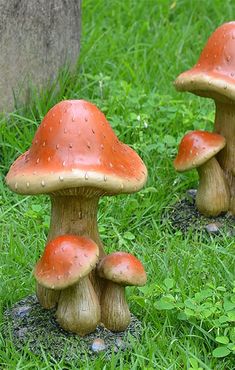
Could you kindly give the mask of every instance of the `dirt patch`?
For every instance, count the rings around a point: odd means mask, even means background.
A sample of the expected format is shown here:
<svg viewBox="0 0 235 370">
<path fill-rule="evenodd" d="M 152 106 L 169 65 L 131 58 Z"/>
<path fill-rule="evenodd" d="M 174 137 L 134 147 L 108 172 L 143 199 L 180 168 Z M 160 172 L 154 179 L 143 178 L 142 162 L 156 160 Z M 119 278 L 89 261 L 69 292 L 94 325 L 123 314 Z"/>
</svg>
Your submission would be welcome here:
<svg viewBox="0 0 235 370">
<path fill-rule="evenodd" d="M 22 350 L 27 345 L 30 350 L 35 354 L 41 356 L 43 348 L 46 354 L 50 354 L 54 359 L 59 360 L 63 358 L 65 361 L 80 360 L 88 354 L 92 359 L 99 353 L 103 353 L 107 356 L 117 352 L 131 350 L 131 341 L 139 339 L 142 331 L 141 323 L 136 317 L 132 315 L 130 324 L 124 332 L 114 333 L 101 326 L 97 327 L 96 331 L 83 337 L 69 333 L 60 328 L 55 319 L 55 310 L 46 310 L 41 307 L 38 302 L 36 296 L 32 295 L 20 301 L 4 313 L 4 319 L 3 334 L 6 339 L 11 339 L 18 350 Z M 102 343 L 102 351 L 97 350 L 97 343 Z"/>
</svg>

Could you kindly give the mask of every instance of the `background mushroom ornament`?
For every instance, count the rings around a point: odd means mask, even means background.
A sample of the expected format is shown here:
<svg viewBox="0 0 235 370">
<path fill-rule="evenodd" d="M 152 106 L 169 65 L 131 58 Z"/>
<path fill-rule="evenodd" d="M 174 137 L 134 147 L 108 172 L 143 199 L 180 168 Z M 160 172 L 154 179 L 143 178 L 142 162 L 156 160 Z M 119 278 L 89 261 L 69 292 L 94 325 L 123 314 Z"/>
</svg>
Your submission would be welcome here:
<svg viewBox="0 0 235 370">
<path fill-rule="evenodd" d="M 98 203 L 101 196 L 136 192 L 143 187 L 147 179 L 147 170 L 143 162 L 136 152 L 128 146 L 119 141 L 104 115 L 96 106 L 89 102 L 82 100 L 66 100 L 57 104 L 48 112 L 38 128 L 30 148 L 13 163 L 6 177 L 6 182 L 10 189 L 20 194 L 48 194 L 51 199 L 51 214 L 50 229 L 48 235 L 47 244 L 58 236 L 65 235 L 83 236 L 92 240 L 99 246 L 99 259 L 105 255 L 101 239 L 100 240 L 97 224 L 97 213 Z M 60 290 L 55 290 L 51 287 L 41 285 L 40 280 L 37 287 L 37 296 L 43 308 L 51 308 L 57 305 L 60 295 Z M 102 288 L 102 281 L 93 268 L 90 278 L 95 291 L 99 300 Z"/>
<path fill-rule="evenodd" d="M 218 152 L 224 148 L 225 144 L 225 140 L 221 135 L 214 133 L 203 131 L 193 131 L 186 134 L 181 141 L 177 156 L 174 161 L 174 167 L 179 172 L 189 171 L 190 170 L 196 168 L 200 177 L 199 185 L 196 196 L 196 206 L 201 213 L 207 216 L 216 216 L 223 212 L 227 212 L 229 205 L 229 189 L 223 172 L 215 157 Z"/>
<path fill-rule="evenodd" d="M 229 211 L 235 216 L 235 177 L 234 173 L 235 163 L 235 22 L 230 22 L 224 24 L 215 30 L 208 40 L 207 44 L 204 48 L 196 65 L 191 69 L 179 75 L 175 82 L 175 86 L 178 91 L 188 91 L 200 96 L 213 99 L 215 103 L 216 112 L 215 117 L 215 132 L 220 134 L 226 139 L 226 145 L 216 156 L 220 165 L 223 170 L 229 187 L 230 195 Z"/>
</svg>

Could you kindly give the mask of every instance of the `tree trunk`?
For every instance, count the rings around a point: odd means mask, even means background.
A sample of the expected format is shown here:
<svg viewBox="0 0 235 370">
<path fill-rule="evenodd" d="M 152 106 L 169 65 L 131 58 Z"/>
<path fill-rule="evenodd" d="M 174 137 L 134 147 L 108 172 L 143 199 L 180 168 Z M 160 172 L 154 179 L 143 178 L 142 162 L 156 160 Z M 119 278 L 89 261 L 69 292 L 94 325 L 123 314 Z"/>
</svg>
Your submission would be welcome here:
<svg viewBox="0 0 235 370">
<path fill-rule="evenodd" d="M 16 0 L 0 0 L 0 97 L 0 110 L 13 110 L 14 101 L 24 103 L 29 91 L 28 87 L 32 84 L 38 87 L 43 86 L 57 75 L 58 69 L 67 63 L 72 64 L 76 62 L 79 53 L 80 43 L 80 38 L 81 0 Z"/>
</svg>

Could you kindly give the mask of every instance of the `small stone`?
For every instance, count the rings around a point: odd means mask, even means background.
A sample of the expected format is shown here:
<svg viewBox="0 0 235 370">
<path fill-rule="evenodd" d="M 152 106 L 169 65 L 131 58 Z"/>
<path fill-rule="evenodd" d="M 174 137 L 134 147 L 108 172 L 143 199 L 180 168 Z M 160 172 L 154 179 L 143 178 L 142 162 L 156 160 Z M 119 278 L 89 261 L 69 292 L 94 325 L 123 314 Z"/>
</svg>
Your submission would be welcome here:
<svg viewBox="0 0 235 370">
<path fill-rule="evenodd" d="M 24 339 L 25 338 L 28 331 L 28 329 L 26 328 L 22 328 L 18 330 L 16 334 L 17 335 L 19 339 Z"/>
<path fill-rule="evenodd" d="M 220 232 L 220 228 L 221 224 L 219 223 L 209 223 L 211 224 L 207 224 L 205 227 L 207 232 L 213 234 L 218 234 Z"/>
<path fill-rule="evenodd" d="M 14 311 L 15 316 L 19 317 L 23 317 L 29 314 L 29 313 L 31 309 L 31 307 L 29 306 L 21 306 L 23 307 L 15 308 Z"/>
<path fill-rule="evenodd" d="M 187 190 L 187 193 L 186 193 L 188 197 L 194 200 L 195 200 L 197 192 L 197 189 L 191 189 Z"/>
<path fill-rule="evenodd" d="M 98 352 L 104 351 L 106 348 L 106 346 L 104 340 L 100 338 L 98 338 L 94 340 L 91 346 L 92 351 L 97 353 Z"/>
<path fill-rule="evenodd" d="M 114 353 L 118 353 L 119 349 L 116 345 L 113 347 L 113 349 Z"/>
<path fill-rule="evenodd" d="M 229 238 L 230 237 L 234 237 L 235 235 L 235 229 L 233 228 L 229 230 L 227 234 Z"/>
<path fill-rule="evenodd" d="M 115 343 L 118 348 L 118 349 L 125 350 L 126 346 L 126 345 L 121 337 L 117 337 L 119 338 L 116 338 Z"/>
</svg>

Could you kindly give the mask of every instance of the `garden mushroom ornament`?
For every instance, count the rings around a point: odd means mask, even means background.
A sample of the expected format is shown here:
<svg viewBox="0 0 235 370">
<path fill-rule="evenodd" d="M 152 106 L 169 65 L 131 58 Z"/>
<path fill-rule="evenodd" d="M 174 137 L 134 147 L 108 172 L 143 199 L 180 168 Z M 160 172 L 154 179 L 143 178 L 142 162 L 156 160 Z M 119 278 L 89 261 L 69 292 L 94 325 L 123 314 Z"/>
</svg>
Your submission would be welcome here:
<svg viewBox="0 0 235 370">
<path fill-rule="evenodd" d="M 197 63 L 193 68 L 179 75 L 175 82 L 175 86 L 178 91 L 187 91 L 203 97 L 212 98 L 215 103 L 216 112 L 215 117 L 215 131 L 223 136 L 226 140 L 226 146 L 221 150 L 217 156 L 218 162 L 223 170 L 229 186 L 230 194 L 230 203 L 229 208 L 231 213 L 235 216 L 235 178 L 234 174 L 235 162 L 235 22 L 228 22 L 218 27 L 208 40 L 206 45 L 203 50 Z"/>
<path fill-rule="evenodd" d="M 89 278 L 89 274 L 95 267 L 98 261 L 99 249 L 96 243 L 89 238 L 73 235 L 62 235 L 50 241 L 46 246 L 42 256 L 36 265 L 34 271 L 35 278 L 40 284 L 46 288 L 55 290 L 60 292 L 56 316 L 61 327 L 68 331 L 76 333 L 82 336 L 95 330 L 100 321 L 101 314 L 99 300 Z"/>
<path fill-rule="evenodd" d="M 13 163 L 6 177 L 6 182 L 10 189 L 20 194 L 48 194 L 51 199 L 51 213 L 50 228 L 47 243 L 61 235 L 69 234 L 88 237 L 98 245 L 100 259 L 105 255 L 99 235 L 97 224 L 97 215 L 98 203 L 101 196 L 136 192 L 144 186 L 147 178 L 147 170 L 143 162 L 136 152 L 128 146 L 120 142 L 102 112 L 92 103 L 82 100 L 65 100 L 55 105 L 46 115 L 38 128 L 30 148 Z M 59 296 L 54 290 L 40 284 L 37 290 L 40 302 L 46 308 L 51 308 L 57 304 Z M 91 280 L 98 298 L 101 288 L 99 278 L 93 270 Z"/>
<path fill-rule="evenodd" d="M 100 262 L 97 268 L 99 276 L 107 280 L 104 290 L 101 297 L 101 320 L 105 327 L 113 331 L 122 331 L 126 329 L 130 322 L 130 312 L 125 296 L 125 286 L 143 286 L 146 282 L 146 274 L 142 264 L 134 255 L 124 252 L 115 252 L 104 257 Z"/>
<path fill-rule="evenodd" d="M 216 216 L 223 212 L 227 211 L 229 206 L 229 190 L 225 176 L 215 156 L 218 152 L 224 148 L 225 144 L 225 140 L 220 134 L 203 131 L 193 131 L 186 134 L 181 141 L 177 156 L 174 161 L 174 167 L 179 172 L 184 172 L 196 168 L 200 179 L 196 197 L 196 205 L 199 211 L 206 216 Z"/>
</svg>

